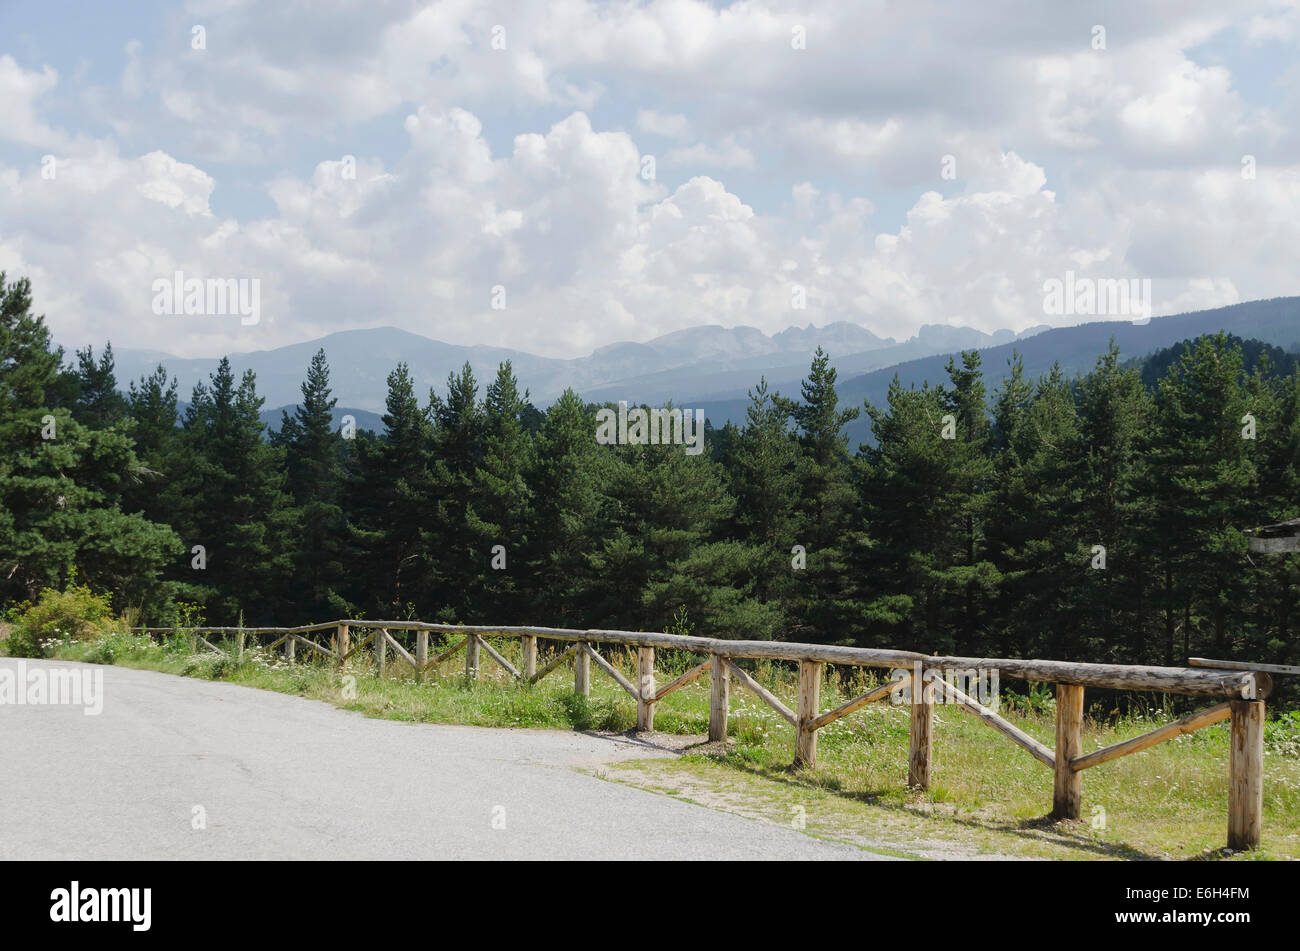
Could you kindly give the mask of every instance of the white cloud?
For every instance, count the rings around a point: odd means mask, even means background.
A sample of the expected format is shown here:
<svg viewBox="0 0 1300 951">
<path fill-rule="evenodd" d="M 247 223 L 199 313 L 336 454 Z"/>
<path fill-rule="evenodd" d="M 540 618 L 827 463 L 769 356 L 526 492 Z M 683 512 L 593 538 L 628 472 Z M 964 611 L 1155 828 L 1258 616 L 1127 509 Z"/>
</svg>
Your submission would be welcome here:
<svg viewBox="0 0 1300 951">
<path fill-rule="evenodd" d="M 952 7 L 924 0 L 908 7 L 763 0 L 720 6 L 696 0 L 601 5 L 581 0 L 496 11 L 467 0 L 319 4 L 307 18 L 289 7 L 226 1 L 189 7 L 166 45 L 125 44 L 119 82 L 78 95 L 85 129 L 110 128 L 132 144 L 69 131 L 56 69 L 0 56 L 1 136 L 23 148 L 60 152 L 58 181 L 43 181 L 30 153 L 0 164 L 0 264 L 30 275 L 60 339 L 201 352 L 274 346 L 346 327 L 390 323 L 455 342 L 494 343 L 563 356 L 702 323 L 745 323 L 773 332 L 795 323 L 859 320 L 877 332 L 905 338 L 921 323 L 961 322 L 986 329 L 1042 324 L 1041 281 L 1070 269 L 1153 279 L 1161 307 L 1212 306 L 1232 299 L 1300 292 L 1290 253 L 1300 238 L 1300 166 L 1293 164 L 1300 70 L 1282 79 L 1283 102 L 1249 100 L 1234 84 L 1233 61 L 1207 61 L 1194 47 L 1213 38 L 1268 42 L 1291 35 L 1293 8 L 1262 3 L 1231 14 L 1209 0 L 1159 0 L 1107 12 L 1108 50 L 1090 48 L 1091 18 L 1068 17 L 1032 0 Z M 262 278 L 264 322 L 163 320 L 148 313 L 150 280 L 172 272 Z M 270 210 L 245 215 L 220 212 L 224 190 L 265 191 Z M 662 182 L 641 179 L 642 153 L 661 152 Z M 189 22 L 208 26 L 207 50 L 189 49 Z M 1241 179 L 1239 156 L 1259 155 L 1258 179 Z M 809 310 L 790 310 L 792 283 L 807 287 Z M 507 287 L 507 310 L 489 308 L 492 287 Z M 790 48 L 792 25 L 807 29 L 807 50 Z M 491 48 L 493 26 L 505 26 L 506 49 Z M 355 155 L 356 178 L 344 178 L 342 155 Z M 956 179 L 940 177 L 945 155 L 954 156 Z"/>
<path fill-rule="evenodd" d="M 0 102 L 4 103 L 4 117 L 0 124 L 0 138 L 38 148 L 67 149 L 72 141 L 69 136 L 43 123 L 38 117 L 38 101 L 58 85 L 58 73 L 48 65 L 39 70 L 24 70 L 11 55 L 0 55 Z"/>
<path fill-rule="evenodd" d="M 679 113 L 660 113 L 653 110 L 641 109 L 637 115 L 637 127 L 640 131 L 650 134 L 678 140 L 687 139 L 691 133 L 689 120 L 683 115 Z"/>
<path fill-rule="evenodd" d="M 756 164 L 754 155 L 750 150 L 738 144 L 731 136 L 715 146 L 702 143 L 670 150 L 664 158 L 670 166 L 690 168 L 716 168 L 720 169 L 753 168 Z"/>
</svg>

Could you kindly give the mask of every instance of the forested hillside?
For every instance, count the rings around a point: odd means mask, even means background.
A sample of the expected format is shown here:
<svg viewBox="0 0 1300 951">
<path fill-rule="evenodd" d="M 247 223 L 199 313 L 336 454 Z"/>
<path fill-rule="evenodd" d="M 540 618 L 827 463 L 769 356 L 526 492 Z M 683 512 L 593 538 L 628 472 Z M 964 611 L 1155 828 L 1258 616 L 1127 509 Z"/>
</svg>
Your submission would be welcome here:
<svg viewBox="0 0 1300 951">
<path fill-rule="evenodd" d="M 674 445 L 597 445 L 594 407 L 569 390 L 543 413 L 532 406 L 507 362 L 490 381 L 477 381 L 468 366 L 431 393 L 416 392 L 408 366 L 390 373 L 383 432 L 342 433 L 332 420 L 331 370 L 320 353 L 305 367 L 300 404 L 268 440 L 254 374 L 235 378 L 225 360 L 179 412 L 177 385 L 161 370 L 117 388 L 111 350 L 78 352 L 68 364 L 31 306 L 29 285 L 0 277 L 0 601 L 10 606 L 76 578 L 154 623 L 170 623 L 182 602 L 199 605 L 211 623 L 297 623 L 353 616 L 659 630 L 981 654 L 1179 664 L 1190 654 L 1296 663 L 1295 631 L 1300 622 L 1300 556 L 1248 556 L 1243 529 L 1300 515 L 1300 372 L 1279 373 L 1269 350 L 1219 334 L 1199 337 L 1159 366 L 1152 387 L 1111 348 L 1081 377 L 1055 370 L 1031 380 L 1017 362 L 995 391 L 987 392 L 977 352 L 950 360 L 943 380 L 912 389 L 895 382 L 880 405 L 841 405 L 825 354 L 815 357 L 799 393 L 776 394 L 756 380 L 744 424 L 708 432 L 706 453 L 693 457 Z M 870 423 L 875 445 L 854 453 L 844 432 L 858 417 Z"/>
</svg>

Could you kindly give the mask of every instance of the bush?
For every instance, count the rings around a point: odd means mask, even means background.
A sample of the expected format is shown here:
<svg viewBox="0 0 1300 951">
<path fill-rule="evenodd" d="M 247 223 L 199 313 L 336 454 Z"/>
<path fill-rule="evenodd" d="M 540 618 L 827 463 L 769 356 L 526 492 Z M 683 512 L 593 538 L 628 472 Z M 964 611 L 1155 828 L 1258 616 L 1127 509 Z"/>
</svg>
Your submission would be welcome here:
<svg viewBox="0 0 1300 951">
<path fill-rule="evenodd" d="M 72 584 L 63 592 L 48 588 L 42 591 L 35 604 L 22 604 L 15 613 L 13 630 L 8 641 L 9 655 L 16 657 L 48 657 L 59 643 L 92 641 L 112 631 L 120 630 L 121 625 L 114 621 L 108 595 L 96 595 L 87 586 Z"/>
</svg>

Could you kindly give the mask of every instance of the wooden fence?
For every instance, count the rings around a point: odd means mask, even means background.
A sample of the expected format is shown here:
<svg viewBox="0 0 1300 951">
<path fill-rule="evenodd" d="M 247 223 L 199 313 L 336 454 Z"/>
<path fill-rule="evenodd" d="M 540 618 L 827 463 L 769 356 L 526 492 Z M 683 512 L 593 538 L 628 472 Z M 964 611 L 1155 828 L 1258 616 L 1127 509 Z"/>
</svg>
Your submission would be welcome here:
<svg viewBox="0 0 1300 951">
<path fill-rule="evenodd" d="M 1300 669 L 1195 658 L 1192 667 L 1160 667 L 1016 659 L 926 655 L 917 652 L 764 641 L 723 640 L 645 632 L 453 625 L 409 621 L 343 620 L 293 628 L 186 628 L 210 649 L 224 653 L 203 635 L 275 636 L 268 648 L 282 647 L 291 662 L 299 646 L 330 658 L 343 667 L 367 645 L 373 644 L 377 672 L 383 673 L 390 649 L 419 676 L 464 649 L 466 676 L 476 679 L 483 652 L 516 680 L 533 684 L 573 659 L 575 692 L 588 696 L 592 663 L 621 686 L 636 703 L 636 730 L 653 731 L 656 703 L 707 672 L 711 675 L 709 740 L 722 742 L 727 736 L 730 688 L 734 681 L 757 695 L 795 728 L 795 765 L 816 765 L 817 730 L 906 686 L 911 692 L 908 786 L 923 788 L 930 786 L 936 693 L 1002 734 L 1053 772 L 1053 819 L 1076 820 L 1082 816 L 1082 771 L 1223 720 L 1231 719 L 1227 845 L 1236 851 L 1255 847 L 1261 842 L 1265 700 L 1272 687 L 1271 673 L 1298 673 Z M 1148 691 L 1204 697 L 1217 703 L 1140 736 L 1086 754 L 1081 748 L 1084 694 L 1087 687 Z M 995 670 L 1002 676 L 1056 685 L 1056 725 L 1054 749 L 1033 738 L 943 677 L 951 671 Z M 902 670 L 906 674 L 822 713 L 819 695 L 825 664 Z M 798 662 L 799 674 L 797 709 L 792 710 L 736 664 L 741 658 Z M 672 649 L 708 655 L 705 661 L 660 687 L 655 680 L 655 649 Z M 620 644 L 636 651 L 639 682 L 633 684 L 595 649 L 602 644 Z M 522 639 L 522 671 L 488 643 L 487 636 Z M 538 670 L 539 638 L 569 645 Z M 430 657 L 429 633 L 450 635 L 454 643 Z M 389 632 L 414 631 L 415 654 L 408 652 Z M 311 638 L 325 631 L 334 631 L 332 647 Z M 148 634 L 172 633 L 173 628 L 144 628 Z M 353 632 L 368 631 L 353 644 Z"/>
</svg>

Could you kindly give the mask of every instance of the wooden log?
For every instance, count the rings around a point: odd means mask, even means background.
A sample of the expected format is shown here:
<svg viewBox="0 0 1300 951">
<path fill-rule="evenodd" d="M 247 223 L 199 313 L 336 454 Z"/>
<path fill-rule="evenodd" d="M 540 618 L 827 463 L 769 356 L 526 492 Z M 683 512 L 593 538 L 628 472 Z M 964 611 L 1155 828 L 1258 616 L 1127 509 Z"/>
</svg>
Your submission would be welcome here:
<svg viewBox="0 0 1300 951">
<path fill-rule="evenodd" d="M 523 677 L 531 682 L 536 674 L 537 670 L 537 635 L 525 635 L 522 642 L 523 666 Z"/>
<path fill-rule="evenodd" d="M 724 657 L 716 654 L 710 656 L 711 683 L 710 696 L 710 713 L 708 737 L 710 741 L 721 742 L 727 739 L 728 727 L 730 672 L 728 663 Z"/>
<path fill-rule="evenodd" d="M 1075 758 L 1071 763 L 1071 769 L 1078 771 L 1124 756 L 1141 751 L 1165 741 L 1196 730 L 1231 717 L 1231 701 L 1226 701 L 1215 706 L 1195 712 L 1152 731 Z"/>
<path fill-rule="evenodd" d="M 640 697 L 636 687 L 604 658 L 588 645 L 584 644 L 581 649 L 605 672 L 613 679 L 634 699 L 638 701 L 638 725 L 640 721 Z"/>
<path fill-rule="evenodd" d="M 638 647 L 637 652 L 639 687 L 637 694 L 637 724 L 636 728 L 638 732 L 653 732 L 654 726 L 655 698 L 655 680 L 654 667 L 655 649 L 651 647 Z"/>
<path fill-rule="evenodd" d="M 423 680 L 428 662 L 428 654 L 429 632 L 421 630 L 416 632 L 416 652 L 414 658 L 415 675 L 417 680 Z"/>
<path fill-rule="evenodd" d="M 281 636 L 266 647 L 266 650 L 271 651 L 278 647 L 290 638 L 287 634 Z"/>
<path fill-rule="evenodd" d="M 685 672 L 663 687 L 657 690 L 653 699 L 657 703 L 673 692 L 688 684 L 712 668 L 712 660 L 709 659 Z"/>
<path fill-rule="evenodd" d="M 1053 807 L 1050 817 L 1056 820 L 1078 820 L 1081 816 L 1081 804 L 1082 774 L 1072 768 L 1072 761 L 1079 757 L 1082 751 L 1081 736 L 1084 706 L 1084 687 L 1072 684 L 1058 684 L 1056 690 L 1056 736 Z"/>
<path fill-rule="evenodd" d="M 297 637 L 291 634 L 285 636 L 284 645 L 284 651 L 285 657 L 288 663 L 293 664 L 296 659 L 296 653 Z"/>
<path fill-rule="evenodd" d="M 875 687 L 863 694 L 828 712 L 816 717 L 809 725 L 814 729 L 820 729 L 844 717 L 869 704 L 885 698 L 895 691 L 910 684 L 911 673 L 897 681 L 891 680 Z"/>
<path fill-rule="evenodd" d="M 340 668 L 347 669 L 347 656 L 349 652 L 349 633 L 350 629 L 348 624 L 339 624 L 337 627 L 337 641 L 336 646 L 338 659 Z"/>
<path fill-rule="evenodd" d="M 1265 705 L 1262 700 L 1232 700 L 1231 705 L 1231 739 L 1229 773 L 1229 799 L 1228 848 L 1240 851 L 1254 849 L 1260 844 L 1262 828 L 1263 780 L 1263 754 Z"/>
<path fill-rule="evenodd" d="M 1258 671 L 1272 674 L 1291 675 L 1300 675 L 1300 666 L 1273 664 L 1260 664 L 1240 661 L 1220 660 L 1193 657 L 1188 660 L 1189 665 L 1193 667 L 1243 671 Z"/>
<path fill-rule="evenodd" d="M 350 619 L 345 622 L 357 627 L 401 625 L 404 629 L 438 631 L 449 633 L 512 636 L 518 637 L 534 635 L 549 640 L 592 643 L 605 642 L 631 647 L 644 646 L 707 654 L 721 651 L 726 656 L 736 658 L 790 660 L 813 659 L 826 663 L 862 666 L 910 668 L 914 661 L 929 659 L 919 652 L 787 643 L 778 641 L 727 640 L 652 632 L 635 632 L 601 629 L 572 629 L 532 626 L 443 624 L 432 622 Z"/>
<path fill-rule="evenodd" d="M 387 629 L 380 628 L 379 635 L 375 640 L 375 645 L 374 649 L 376 673 L 376 677 L 382 677 L 384 672 L 387 658 L 387 647 L 389 636 Z"/>
<path fill-rule="evenodd" d="M 529 678 L 531 682 L 536 683 L 542 679 L 553 670 L 565 662 L 571 656 L 579 652 L 580 646 L 576 644 L 571 646 L 557 655 L 540 670 L 538 671 Z"/>
<path fill-rule="evenodd" d="M 435 666 L 453 655 L 460 650 L 468 645 L 469 638 L 467 637 L 458 641 L 448 648 L 440 653 L 430 662 L 429 666 Z"/>
<path fill-rule="evenodd" d="M 998 669 L 1000 675 L 1041 682 L 1151 691 L 1225 699 L 1267 696 L 1265 672 L 1256 668 L 1241 671 L 1198 667 L 1183 668 L 1130 665 L 1075 663 L 1032 659 L 929 656 L 917 652 L 764 641 L 736 641 L 650 632 L 633 632 L 595 629 L 582 630 L 525 626 L 454 625 L 424 622 L 348 619 L 296 628 L 259 628 L 246 630 L 261 633 L 312 632 L 343 625 L 361 628 L 391 627 L 461 634 L 490 634 L 504 636 L 534 636 L 575 643 L 607 642 L 632 647 L 649 647 L 684 650 L 699 653 L 719 653 L 730 658 L 763 658 L 779 660 L 808 660 L 841 665 L 911 669 L 917 661 L 926 667 Z M 202 628 L 198 633 L 236 633 L 238 628 Z M 167 628 L 148 628 L 146 632 L 166 632 Z"/>
<path fill-rule="evenodd" d="M 330 648 L 317 643 L 303 636 L 295 635 L 295 639 L 301 643 L 306 647 L 324 655 L 337 660 L 339 655 L 335 651 Z"/>
<path fill-rule="evenodd" d="M 577 643 L 576 647 L 574 670 L 575 693 L 586 698 L 590 693 L 590 654 L 585 643 Z"/>
<path fill-rule="evenodd" d="M 996 669 L 1003 676 L 1039 682 L 1216 697 L 1222 699 L 1245 696 L 1245 692 L 1255 689 L 1254 673 L 1222 670 L 1110 664 L 1075 663 L 1047 660 L 946 657 L 924 658 L 925 667 Z"/>
<path fill-rule="evenodd" d="M 217 647 L 201 636 L 196 635 L 201 642 L 213 651 L 222 656 L 228 656 L 227 652 Z"/>
<path fill-rule="evenodd" d="M 497 651 L 483 638 L 477 638 L 482 649 L 494 660 L 516 679 L 522 679 L 519 671 L 503 656 Z"/>
<path fill-rule="evenodd" d="M 416 659 L 394 638 L 385 631 L 384 634 L 388 644 L 396 650 L 403 659 L 414 668 L 418 669 Z"/>
<path fill-rule="evenodd" d="M 466 644 L 465 675 L 470 682 L 477 680 L 480 663 L 480 653 L 479 649 L 481 641 L 478 635 L 472 633 L 467 636 Z"/>
<path fill-rule="evenodd" d="M 923 670 L 919 684 L 916 677 L 912 677 L 909 734 L 908 787 L 928 789 L 931 782 L 933 743 L 933 725 L 934 685 L 932 681 L 927 681 Z"/>
<path fill-rule="evenodd" d="M 941 690 L 955 701 L 961 709 L 1002 733 L 1025 749 L 1046 766 L 1055 769 L 1056 757 L 1052 750 L 945 680 L 937 678 L 934 682 L 935 687 Z"/>
<path fill-rule="evenodd" d="M 748 673 L 734 663 L 728 658 L 726 662 L 730 673 L 742 684 L 761 698 L 793 726 L 797 726 L 797 715 L 786 706 L 775 696 L 751 677 Z"/>
<path fill-rule="evenodd" d="M 376 637 L 376 633 L 373 631 L 365 637 L 360 642 L 351 643 L 348 651 L 344 656 L 344 660 L 348 660 L 360 651 Z"/>
<path fill-rule="evenodd" d="M 794 762 L 795 767 L 813 767 L 816 763 L 817 735 L 816 728 L 812 725 L 818 714 L 820 689 L 824 668 L 823 664 L 813 661 L 801 661 L 799 667 L 799 684 L 796 732 L 796 746 Z"/>
</svg>

